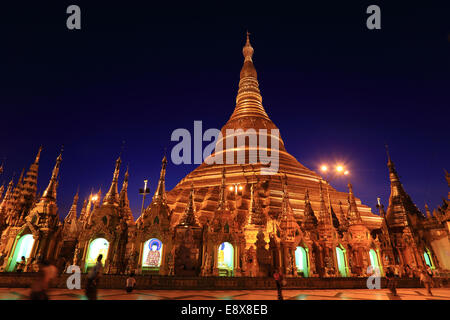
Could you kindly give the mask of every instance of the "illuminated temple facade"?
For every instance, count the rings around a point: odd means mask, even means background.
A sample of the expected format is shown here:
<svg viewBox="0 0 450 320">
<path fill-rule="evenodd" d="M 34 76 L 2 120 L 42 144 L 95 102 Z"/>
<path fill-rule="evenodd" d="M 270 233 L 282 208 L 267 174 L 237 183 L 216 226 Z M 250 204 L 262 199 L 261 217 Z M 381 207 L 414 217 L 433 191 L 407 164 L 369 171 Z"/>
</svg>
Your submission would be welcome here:
<svg viewBox="0 0 450 320">
<path fill-rule="evenodd" d="M 99 254 L 103 254 L 105 272 L 111 274 L 135 273 L 183 276 L 225 276 L 268 277 L 277 268 L 290 277 L 343 277 L 366 276 L 369 266 L 378 267 L 383 275 L 388 266 L 398 266 L 401 271 L 408 266 L 415 269 L 428 265 L 440 272 L 450 272 L 449 245 L 450 223 L 450 197 L 431 214 L 427 206 L 424 215 L 415 205 L 402 186 L 393 163 L 388 155 L 388 167 L 391 189 L 388 208 L 377 205 L 378 215 L 356 197 L 350 182 L 346 191 L 337 191 L 317 173 L 305 167 L 286 151 L 283 140 L 279 137 L 279 171 L 274 175 L 261 175 L 262 163 L 222 164 L 202 164 L 178 183 L 172 191 L 165 191 L 165 180 L 167 160 L 164 156 L 157 188 L 150 204 L 135 222 L 130 208 L 127 191 L 129 175 L 127 169 L 120 185 L 121 159 L 116 160 L 111 186 L 103 197 L 101 191 L 94 193 L 81 203 L 77 192 L 72 205 L 63 222 L 59 219 L 57 201 L 58 178 L 62 155 L 58 156 L 49 183 L 43 194 L 37 196 L 37 181 L 41 148 L 26 174 L 22 173 L 16 184 L 13 180 L 6 186 L 0 188 L 0 253 L 4 258 L 2 269 L 6 272 L 13 272 L 23 255 L 30 264 L 33 259 L 46 259 L 56 263 L 64 258 L 67 263 L 78 265 L 85 272 L 94 264 Z M 253 62 L 253 49 L 248 38 L 243 50 L 244 58 L 234 112 L 222 129 L 223 139 L 216 143 L 224 143 L 228 129 L 267 129 L 267 136 L 278 130 L 265 111 Z M 234 154 L 237 149 L 223 148 L 221 152 Z M 446 172 L 446 178 L 450 188 L 450 176 Z"/>
</svg>

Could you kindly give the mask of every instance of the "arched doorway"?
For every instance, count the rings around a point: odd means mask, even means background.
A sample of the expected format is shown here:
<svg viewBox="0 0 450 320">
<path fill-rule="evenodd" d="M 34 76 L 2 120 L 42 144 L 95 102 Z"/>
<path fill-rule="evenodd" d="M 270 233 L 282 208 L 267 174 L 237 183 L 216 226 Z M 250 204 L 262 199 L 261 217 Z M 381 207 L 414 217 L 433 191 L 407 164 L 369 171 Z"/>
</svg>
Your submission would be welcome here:
<svg viewBox="0 0 450 320">
<path fill-rule="evenodd" d="M 8 272 L 11 272 L 15 270 L 17 263 L 21 261 L 22 256 L 23 256 L 27 259 L 29 258 L 35 241 L 32 234 L 26 234 L 19 238 L 16 245 L 8 270 Z"/>
<path fill-rule="evenodd" d="M 372 268 L 374 273 L 377 268 L 381 274 L 381 270 L 380 268 L 378 256 L 377 252 L 373 249 L 370 249 L 369 254 L 369 256 Z"/>
<path fill-rule="evenodd" d="M 339 247 L 336 247 L 336 255 L 337 259 L 338 267 L 339 272 L 342 277 L 347 277 L 345 253 L 343 249 Z"/>
<path fill-rule="evenodd" d="M 97 238 L 94 240 L 92 240 L 89 246 L 87 256 L 86 255 L 85 271 L 86 271 L 91 267 L 92 267 L 97 263 L 97 259 L 100 254 L 104 255 L 103 256 L 101 261 L 104 266 L 108 255 L 109 243 L 106 239 L 102 238 Z"/>
<path fill-rule="evenodd" d="M 234 263 L 234 249 L 230 242 L 225 242 L 221 244 L 220 245 L 218 251 L 218 261 L 217 266 L 219 270 L 219 276 L 231 276 L 233 275 Z"/>
<path fill-rule="evenodd" d="M 306 251 L 303 247 L 299 246 L 298 246 L 295 251 L 295 259 L 297 271 L 298 275 L 300 275 L 304 277 L 308 277 L 309 273 L 308 256 Z"/>
<path fill-rule="evenodd" d="M 430 266 L 430 268 L 434 268 L 433 262 L 431 256 L 431 255 L 427 249 L 426 250 L 425 252 L 424 250 L 424 257 L 426 265 Z"/>
<path fill-rule="evenodd" d="M 151 238 L 144 243 L 142 258 L 142 268 L 143 272 L 158 272 L 161 265 L 162 257 L 163 244 L 159 239 L 155 238 Z"/>
</svg>

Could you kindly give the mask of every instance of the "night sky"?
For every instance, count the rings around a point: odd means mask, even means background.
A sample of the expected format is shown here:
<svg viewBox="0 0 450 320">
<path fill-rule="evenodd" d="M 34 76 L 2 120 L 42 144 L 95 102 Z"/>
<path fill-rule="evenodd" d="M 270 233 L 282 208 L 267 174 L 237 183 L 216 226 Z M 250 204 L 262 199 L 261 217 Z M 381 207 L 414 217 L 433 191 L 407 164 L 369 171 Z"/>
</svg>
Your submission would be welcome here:
<svg viewBox="0 0 450 320">
<path fill-rule="evenodd" d="M 0 159 L 6 157 L 5 171 L 0 180 L 7 183 L 15 171 L 16 180 L 22 168 L 28 169 L 40 144 L 44 146 L 39 174 L 39 190 L 43 192 L 62 144 L 64 148 L 58 193 L 60 216 L 65 217 L 78 186 L 82 198 L 87 197 L 91 189 L 101 187 L 104 195 L 110 185 L 115 161 L 125 143 L 120 186 L 127 163 L 130 170 L 129 196 L 134 216 L 138 216 L 142 199 L 138 192 L 145 178 L 149 179 L 152 194 L 155 188 L 165 147 L 169 152 L 176 143 L 170 141 L 171 132 L 180 127 L 193 132 L 194 120 L 202 120 L 204 128 L 222 128 L 234 109 L 246 29 L 250 31 L 264 108 L 278 127 L 288 151 L 308 168 L 315 170 L 323 163 L 344 162 L 350 171 L 356 196 L 375 210 L 376 198 L 380 196 L 386 207 L 390 191 L 384 146 L 386 142 L 405 188 L 421 210 L 426 202 L 433 208 L 441 204 L 448 191 L 443 169 L 450 170 L 449 90 L 450 86 L 450 24 L 449 7 L 420 5 L 397 1 L 393 4 L 376 1 L 353 3 L 314 1 L 315 5 L 299 2 L 294 6 L 275 2 L 251 5 L 220 3 L 171 2 L 165 6 L 152 1 L 146 4 L 129 1 L 118 4 L 110 2 L 59 1 L 54 3 L 38 1 L 31 4 L 2 5 L 0 16 Z M 169 190 L 197 165 L 175 165 L 169 161 L 166 182 Z M 72 32 L 66 28 L 66 7 L 78 3 L 82 12 L 82 30 Z M 371 4 L 380 4 L 382 29 L 371 31 L 366 28 L 366 7 Z M 332 185 L 345 192 L 347 181 L 337 180 Z"/>
</svg>

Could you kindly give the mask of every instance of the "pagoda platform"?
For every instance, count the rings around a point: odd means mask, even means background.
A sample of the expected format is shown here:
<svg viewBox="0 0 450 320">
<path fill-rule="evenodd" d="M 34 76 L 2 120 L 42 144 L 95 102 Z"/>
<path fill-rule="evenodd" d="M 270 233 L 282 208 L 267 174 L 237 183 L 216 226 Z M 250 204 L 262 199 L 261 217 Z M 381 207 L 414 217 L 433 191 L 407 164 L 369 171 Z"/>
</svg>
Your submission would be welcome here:
<svg viewBox="0 0 450 320">
<path fill-rule="evenodd" d="M 136 289 L 143 290 L 180 290 L 181 287 L 184 290 L 259 290 L 276 289 L 275 282 L 272 278 L 244 277 L 184 277 L 145 275 L 136 275 Z M 287 284 L 284 289 L 367 289 L 367 278 L 363 277 L 336 278 L 287 278 Z M 38 276 L 34 273 L 2 273 L 0 276 L 0 287 L 5 288 L 28 288 Z M 99 288 L 104 289 L 123 289 L 125 286 L 127 275 L 104 275 L 100 281 Z M 418 278 L 402 278 L 398 280 L 398 288 L 420 288 L 422 286 Z M 434 277 L 434 287 L 450 287 L 450 275 L 443 277 Z M 63 274 L 56 279 L 51 287 L 55 288 L 67 288 L 66 282 L 69 275 Z M 386 288 L 387 283 L 386 278 L 382 278 L 381 283 L 381 288 Z M 85 288 L 86 278 L 86 274 L 82 274 L 82 288 Z"/>
</svg>

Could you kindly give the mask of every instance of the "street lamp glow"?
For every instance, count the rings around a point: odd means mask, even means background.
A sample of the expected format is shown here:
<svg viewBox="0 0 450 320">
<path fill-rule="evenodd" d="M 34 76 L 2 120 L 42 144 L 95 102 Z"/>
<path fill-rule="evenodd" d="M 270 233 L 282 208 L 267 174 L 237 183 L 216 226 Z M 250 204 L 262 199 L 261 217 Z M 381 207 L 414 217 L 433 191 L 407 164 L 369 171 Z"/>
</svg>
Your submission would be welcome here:
<svg viewBox="0 0 450 320">
<path fill-rule="evenodd" d="M 349 171 L 347 169 L 344 173 L 344 175 L 348 175 L 349 173 Z"/>
<path fill-rule="evenodd" d="M 336 167 L 336 169 L 338 172 L 342 172 L 344 170 L 343 166 L 339 165 Z"/>
<path fill-rule="evenodd" d="M 231 185 L 229 188 L 230 191 L 233 191 L 234 189 L 233 185 L 232 187 Z"/>
<path fill-rule="evenodd" d="M 325 171 L 324 172 L 328 170 L 328 167 L 326 165 L 322 165 L 321 167 L 321 171 Z"/>
<path fill-rule="evenodd" d="M 239 186 L 239 190 L 243 190 L 243 187 L 241 186 Z"/>
</svg>

